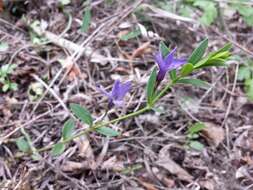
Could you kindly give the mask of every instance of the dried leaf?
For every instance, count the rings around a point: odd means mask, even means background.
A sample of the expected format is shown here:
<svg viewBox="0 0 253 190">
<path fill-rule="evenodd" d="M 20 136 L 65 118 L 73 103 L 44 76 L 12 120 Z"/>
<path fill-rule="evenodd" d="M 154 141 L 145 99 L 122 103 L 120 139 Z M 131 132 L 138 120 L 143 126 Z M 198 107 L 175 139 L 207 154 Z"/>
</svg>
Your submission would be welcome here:
<svg viewBox="0 0 253 190">
<path fill-rule="evenodd" d="M 106 170 L 121 171 L 125 168 L 124 167 L 123 162 L 119 161 L 116 156 L 114 156 L 105 161 L 103 163 L 101 166 L 102 169 Z"/>
<path fill-rule="evenodd" d="M 246 177 L 249 175 L 247 169 L 247 167 L 245 166 L 241 166 L 243 167 L 238 168 L 235 174 L 235 178 L 238 179 Z"/>
<path fill-rule="evenodd" d="M 135 50 L 134 51 L 132 54 L 131 58 L 129 59 L 132 60 L 136 57 L 138 57 L 144 54 L 145 53 L 150 51 L 151 50 L 150 47 L 150 42 L 147 42 L 143 44 Z"/>
<path fill-rule="evenodd" d="M 208 179 L 204 180 L 201 180 L 199 183 L 201 187 L 206 189 L 209 190 L 214 190 L 215 188 L 216 182 L 215 184 L 214 180 Z"/>
<path fill-rule="evenodd" d="M 87 136 L 85 135 L 84 135 L 76 139 L 75 140 L 75 141 L 78 147 L 79 152 L 79 156 L 83 158 L 85 158 L 89 160 L 94 160 L 94 155 L 92 147 L 91 147 Z"/>
<path fill-rule="evenodd" d="M 163 157 L 165 158 L 159 158 L 159 160 L 155 162 L 158 166 L 162 167 L 167 170 L 172 174 L 176 175 L 179 179 L 186 181 L 191 182 L 193 178 L 188 172 L 181 167 L 175 162 L 168 157 Z"/>
<path fill-rule="evenodd" d="M 146 182 L 142 181 L 144 180 L 139 179 L 138 181 L 140 182 L 142 186 L 144 186 L 146 190 L 158 190 L 153 184 Z"/>
<path fill-rule="evenodd" d="M 3 10 L 3 0 L 0 0 L 0 12 L 3 12 L 4 8 Z"/>
<path fill-rule="evenodd" d="M 79 67 L 75 64 L 74 64 L 71 68 L 68 74 L 68 78 L 71 82 L 72 81 L 77 78 L 78 78 L 78 77 L 82 79 L 86 78 L 86 75 L 82 75 L 82 74 Z"/>
<path fill-rule="evenodd" d="M 164 169 L 168 170 L 171 174 L 175 175 L 180 179 L 184 181 L 191 182 L 193 179 L 193 177 L 185 170 L 179 165 L 170 158 L 170 155 L 168 149 L 170 147 L 166 146 L 165 147 L 161 149 L 159 153 L 159 157 L 157 161 L 156 162 L 157 165 L 164 168 Z"/>
<path fill-rule="evenodd" d="M 70 161 L 66 161 L 61 165 L 61 169 L 66 172 L 70 172 L 77 171 L 83 169 L 90 169 L 90 166 L 88 161 L 80 162 Z"/>
<path fill-rule="evenodd" d="M 67 57 L 66 59 L 60 59 L 58 60 L 64 69 L 65 68 L 67 69 L 65 70 L 69 73 L 67 75 L 69 80 L 72 81 L 77 78 L 79 77 L 79 78 L 83 79 L 87 77 L 86 75 L 82 74 L 80 69 L 78 65 L 73 63 L 73 59 L 72 61 L 71 57 Z"/>
<path fill-rule="evenodd" d="M 216 147 L 224 140 L 225 134 L 224 129 L 220 126 L 216 126 L 215 124 L 211 123 L 205 123 L 206 126 L 203 130 L 202 128 L 202 133 L 204 137 L 208 140 L 209 144 L 214 146 Z"/>
</svg>

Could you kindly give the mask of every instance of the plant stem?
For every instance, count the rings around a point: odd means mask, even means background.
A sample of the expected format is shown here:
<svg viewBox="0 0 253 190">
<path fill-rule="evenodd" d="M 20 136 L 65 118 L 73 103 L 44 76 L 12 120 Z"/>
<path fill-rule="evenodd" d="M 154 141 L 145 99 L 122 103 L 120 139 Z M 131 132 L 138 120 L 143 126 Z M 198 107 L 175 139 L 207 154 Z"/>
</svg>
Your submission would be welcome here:
<svg viewBox="0 0 253 190">
<path fill-rule="evenodd" d="M 134 117 L 143 113 L 151 109 L 156 102 L 165 95 L 170 88 L 175 84 L 176 80 L 174 80 L 166 86 L 165 87 L 155 98 L 152 102 L 152 106 L 148 105 L 145 107 L 141 109 L 126 115 L 124 115 L 120 117 L 107 122 L 101 123 L 97 123 L 90 127 L 84 130 L 83 130 L 77 134 L 68 139 L 60 141 L 60 143 L 64 143 L 64 144 L 69 142 L 76 138 L 88 133 L 89 132 L 94 131 L 99 128 L 102 127 L 127 119 Z M 54 145 L 55 144 L 53 144 L 37 150 L 39 152 L 51 149 Z"/>
<path fill-rule="evenodd" d="M 166 86 L 165 87 L 154 99 L 152 102 L 152 105 L 154 105 L 158 100 L 164 96 L 171 87 L 175 84 L 176 80 L 173 81 Z"/>
<path fill-rule="evenodd" d="M 107 122 L 94 124 L 94 125 L 82 131 L 68 139 L 60 141 L 60 143 L 64 143 L 63 144 L 70 142 L 70 141 L 83 135 L 88 133 L 89 132 L 93 131 L 101 127 L 105 126 L 121 121 L 138 115 L 147 111 L 151 109 L 151 107 L 147 106 L 139 110 L 126 115 L 124 115 L 120 117 Z M 47 146 L 37 150 L 39 152 L 51 149 L 54 145 L 54 144 Z"/>
</svg>

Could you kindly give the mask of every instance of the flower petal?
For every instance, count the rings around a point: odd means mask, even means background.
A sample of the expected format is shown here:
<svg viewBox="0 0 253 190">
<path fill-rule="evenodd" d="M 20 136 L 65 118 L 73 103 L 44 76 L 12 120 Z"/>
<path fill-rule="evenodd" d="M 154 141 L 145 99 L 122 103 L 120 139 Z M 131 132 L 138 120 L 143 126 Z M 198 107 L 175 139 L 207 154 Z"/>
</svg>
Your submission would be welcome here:
<svg viewBox="0 0 253 190">
<path fill-rule="evenodd" d="M 164 62 L 166 63 L 166 67 L 170 67 L 170 66 L 172 63 L 174 56 L 174 54 L 177 48 L 176 47 L 165 57 Z"/>
<path fill-rule="evenodd" d="M 117 107 L 124 107 L 125 104 L 124 101 L 120 100 L 113 100 L 113 104 Z"/>
<path fill-rule="evenodd" d="M 111 93 L 108 93 L 103 86 L 99 85 L 96 86 L 97 91 L 98 91 L 102 94 L 103 94 L 109 98 L 111 98 Z"/>
<path fill-rule="evenodd" d="M 131 86 L 131 82 L 129 81 L 125 83 L 122 83 L 120 86 L 120 88 L 118 94 L 117 100 L 122 100 L 128 91 L 130 90 Z"/>
<path fill-rule="evenodd" d="M 157 53 L 156 53 L 155 57 L 155 61 L 157 64 L 160 70 L 163 69 L 165 69 L 166 65 L 165 61 L 163 59 L 162 54 L 163 53 L 159 52 Z"/>
<path fill-rule="evenodd" d="M 187 63 L 187 59 L 173 59 L 170 69 L 170 70 L 175 69 L 177 69 L 181 66 Z"/>
<path fill-rule="evenodd" d="M 114 83 L 111 93 L 113 99 L 117 99 L 119 91 L 120 91 L 120 81 L 118 80 L 117 79 Z"/>
</svg>

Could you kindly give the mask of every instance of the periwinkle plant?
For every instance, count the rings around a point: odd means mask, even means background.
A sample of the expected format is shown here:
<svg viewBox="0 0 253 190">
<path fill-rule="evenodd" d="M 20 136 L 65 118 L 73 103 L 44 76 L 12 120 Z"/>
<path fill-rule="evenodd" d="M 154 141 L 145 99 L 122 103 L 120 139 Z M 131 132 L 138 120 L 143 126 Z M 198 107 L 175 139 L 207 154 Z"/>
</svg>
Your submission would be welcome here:
<svg viewBox="0 0 253 190">
<path fill-rule="evenodd" d="M 75 124 L 74 119 L 69 119 L 64 125 L 62 132 L 62 139 L 56 144 L 47 146 L 36 151 L 40 151 L 47 150 L 52 148 L 52 153 L 55 155 L 61 154 L 64 150 L 66 143 L 74 139 L 90 132 L 95 131 L 104 135 L 111 137 L 120 135 L 118 134 L 120 133 L 109 127 L 109 125 L 137 116 L 154 108 L 155 103 L 168 93 L 171 87 L 177 84 L 191 84 L 197 86 L 202 86 L 207 83 L 199 79 L 191 78 L 189 74 L 200 69 L 212 66 L 225 66 L 225 62 L 229 59 L 231 45 L 227 44 L 222 48 L 217 51 L 212 52 L 204 56 L 206 50 L 208 45 L 208 40 L 206 39 L 201 42 L 188 59 L 176 59 L 174 55 L 175 54 L 176 48 L 170 51 L 168 47 L 161 41 L 159 51 L 154 58 L 158 66 L 158 72 L 156 67 L 153 68 L 146 86 L 147 98 L 146 106 L 138 110 L 109 121 L 98 121 L 94 122 L 92 117 L 88 110 L 77 104 L 71 104 L 70 106 L 71 110 L 77 119 L 78 119 L 83 123 L 89 126 L 85 129 L 76 133 L 74 131 Z M 112 88 L 111 92 L 107 92 L 102 86 L 97 89 L 104 95 L 108 97 L 108 109 L 124 105 L 124 97 L 129 91 L 131 87 L 130 82 L 122 83 L 120 81 L 116 80 Z M 165 81 L 168 71 L 170 76 L 170 80 Z M 167 84 L 163 85 L 161 83 L 162 79 Z"/>
</svg>

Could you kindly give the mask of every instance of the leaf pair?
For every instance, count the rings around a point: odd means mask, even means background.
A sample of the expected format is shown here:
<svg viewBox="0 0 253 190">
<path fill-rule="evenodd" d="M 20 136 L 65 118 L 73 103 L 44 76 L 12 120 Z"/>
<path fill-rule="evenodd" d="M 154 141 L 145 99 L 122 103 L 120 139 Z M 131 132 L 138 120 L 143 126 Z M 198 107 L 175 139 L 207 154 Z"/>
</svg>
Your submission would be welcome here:
<svg viewBox="0 0 253 190">
<path fill-rule="evenodd" d="M 54 145 L 52 151 L 52 155 L 55 156 L 62 154 L 64 151 L 66 146 L 65 145 L 66 141 L 68 141 L 72 139 L 74 133 L 75 123 L 73 119 L 68 119 L 64 124 L 62 131 L 62 135 L 61 139 L 58 143 Z M 71 110 L 78 119 L 85 124 L 88 124 L 91 128 L 93 124 L 93 120 L 91 115 L 89 111 L 85 108 L 78 104 L 70 104 L 70 108 Z M 104 127 L 95 128 L 96 131 L 104 135 L 109 136 L 118 136 L 119 134 L 118 132 L 110 128 L 106 127 L 102 126 Z"/>
<path fill-rule="evenodd" d="M 199 133 L 206 127 L 204 123 L 199 122 L 197 123 L 196 123 L 189 128 L 187 132 L 187 142 L 188 146 L 196 150 L 202 151 L 204 147 L 204 145 L 196 139 L 200 138 L 199 137 Z"/>
<path fill-rule="evenodd" d="M 193 65 L 184 65 L 188 68 L 183 69 L 185 70 L 187 75 L 191 70 L 198 69 L 206 67 L 215 66 L 225 66 L 225 63 L 230 56 L 230 52 L 229 51 L 231 47 L 231 44 L 227 44 L 222 48 L 215 52 L 211 53 L 204 58 L 202 59 L 208 46 L 208 39 L 206 38 L 201 42 L 193 52 L 187 62 Z"/>
<path fill-rule="evenodd" d="M 52 151 L 52 155 L 55 156 L 59 155 L 63 153 L 65 149 L 65 142 L 72 138 L 74 133 L 75 123 L 73 119 L 70 119 L 65 122 L 63 127 L 62 130 L 62 135 L 61 139 L 58 143 L 54 145 Z M 71 111 L 75 114 L 74 115 L 84 123 L 89 125 L 90 126 L 92 125 L 93 121 L 91 115 L 88 110 L 87 110 L 78 104 L 70 104 Z"/>
<path fill-rule="evenodd" d="M 62 129 L 62 135 L 61 139 L 58 143 L 53 146 L 52 150 L 52 154 L 53 156 L 57 156 L 63 153 L 65 149 L 65 142 L 63 141 L 66 141 L 70 139 L 73 135 L 74 133 L 75 123 L 73 119 L 71 119 L 67 120 L 64 124 L 64 125 Z"/>
</svg>

